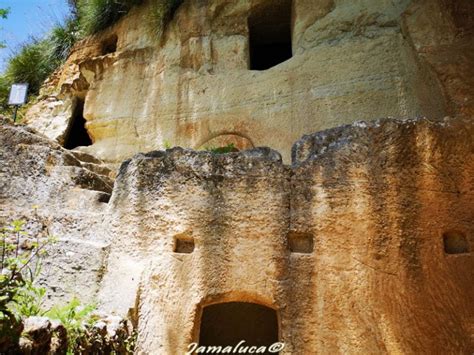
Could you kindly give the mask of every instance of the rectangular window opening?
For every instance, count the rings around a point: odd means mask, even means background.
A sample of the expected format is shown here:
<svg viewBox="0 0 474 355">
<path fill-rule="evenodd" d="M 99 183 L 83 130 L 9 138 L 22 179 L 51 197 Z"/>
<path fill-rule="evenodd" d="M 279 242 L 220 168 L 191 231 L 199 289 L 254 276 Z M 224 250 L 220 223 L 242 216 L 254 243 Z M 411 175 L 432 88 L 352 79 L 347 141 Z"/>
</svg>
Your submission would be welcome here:
<svg viewBox="0 0 474 355">
<path fill-rule="evenodd" d="M 249 44 L 250 70 L 265 70 L 273 67 L 291 58 L 292 56 L 292 37 L 291 24 L 292 4 L 292 0 L 277 0 L 270 2 L 265 6 L 259 8 L 252 13 L 248 19 L 249 35 Z"/>
</svg>

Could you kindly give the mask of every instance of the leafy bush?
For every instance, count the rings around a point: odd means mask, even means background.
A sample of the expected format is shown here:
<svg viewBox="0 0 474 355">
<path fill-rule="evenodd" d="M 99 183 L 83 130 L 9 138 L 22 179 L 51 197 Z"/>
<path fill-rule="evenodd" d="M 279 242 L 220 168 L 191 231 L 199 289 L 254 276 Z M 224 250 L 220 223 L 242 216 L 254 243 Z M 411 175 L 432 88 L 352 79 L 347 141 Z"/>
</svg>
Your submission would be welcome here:
<svg viewBox="0 0 474 355">
<path fill-rule="evenodd" d="M 9 306 L 13 313 L 19 318 L 25 318 L 33 316 L 42 316 L 46 313 L 43 307 L 44 297 L 46 293 L 46 289 L 42 287 L 36 287 L 33 280 L 25 280 L 25 282 L 21 288 L 17 292 L 15 296 Z"/>
<path fill-rule="evenodd" d="M 90 305 L 82 306 L 80 300 L 73 298 L 67 305 L 60 307 L 58 306 L 54 307 L 49 311 L 46 314 L 49 318 L 58 320 L 63 324 L 67 331 L 68 337 L 68 354 L 80 353 L 80 338 L 85 334 L 86 326 L 91 326 L 98 319 L 91 314 L 96 309 L 96 305 Z"/>
<path fill-rule="evenodd" d="M 24 316 L 37 315 L 41 313 L 41 304 L 45 291 L 34 286 L 34 279 L 39 273 L 40 258 L 44 255 L 46 246 L 55 240 L 49 236 L 42 238 L 39 237 L 33 238 L 25 232 L 24 227 L 25 221 L 17 220 L 6 226 L 0 228 L 0 320 L 9 319 L 13 321 Z"/>
<path fill-rule="evenodd" d="M 26 232 L 24 228 L 25 222 L 18 220 L 0 229 L 0 326 L 1 334 L 13 337 L 18 337 L 17 330 L 20 319 L 32 316 L 46 316 L 60 321 L 67 330 L 68 338 L 68 353 L 73 354 L 80 350 L 80 343 L 78 339 L 86 332 L 86 327 L 92 325 L 97 319 L 90 314 L 96 309 L 95 305 L 82 306 L 78 298 L 74 298 L 65 306 L 61 307 L 55 306 L 47 312 L 43 307 L 43 300 L 46 292 L 44 288 L 35 286 L 34 282 L 40 272 L 41 257 L 45 255 L 46 246 L 54 242 L 54 238 L 47 236 L 42 238 L 38 237 L 34 238 Z"/>
</svg>

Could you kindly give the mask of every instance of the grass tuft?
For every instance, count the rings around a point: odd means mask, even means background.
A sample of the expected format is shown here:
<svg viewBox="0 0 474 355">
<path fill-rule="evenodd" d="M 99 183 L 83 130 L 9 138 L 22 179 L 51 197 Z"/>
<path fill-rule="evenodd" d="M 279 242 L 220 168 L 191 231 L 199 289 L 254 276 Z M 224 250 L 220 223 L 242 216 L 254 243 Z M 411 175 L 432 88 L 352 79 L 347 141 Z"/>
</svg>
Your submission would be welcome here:
<svg viewBox="0 0 474 355">
<path fill-rule="evenodd" d="M 121 17 L 128 13 L 133 6 L 141 4 L 144 0 L 80 0 L 76 3 L 79 20 L 79 24 L 85 35 L 90 35 L 103 30 L 117 22 Z"/>
<path fill-rule="evenodd" d="M 94 34 L 103 30 L 114 24 L 134 6 L 142 4 L 145 0 L 68 0 L 71 8 L 71 16 L 65 22 L 54 27 L 47 37 L 43 39 L 32 39 L 15 52 L 8 62 L 5 72 L 0 75 L 0 113 L 9 113 L 10 109 L 7 104 L 9 90 L 12 83 L 29 82 L 29 95 L 37 95 L 44 81 L 67 59 L 74 44 L 85 36 Z M 157 36 L 160 37 L 164 31 L 167 23 L 171 20 L 175 12 L 184 0 L 153 0 L 152 10 L 150 12 L 149 22 Z"/>
<path fill-rule="evenodd" d="M 174 15 L 176 11 L 183 2 L 185 0 L 158 0 L 153 3 L 152 8 L 149 14 L 149 23 L 155 35 L 160 38 L 166 28 L 166 25 L 170 22 Z"/>
</svg>

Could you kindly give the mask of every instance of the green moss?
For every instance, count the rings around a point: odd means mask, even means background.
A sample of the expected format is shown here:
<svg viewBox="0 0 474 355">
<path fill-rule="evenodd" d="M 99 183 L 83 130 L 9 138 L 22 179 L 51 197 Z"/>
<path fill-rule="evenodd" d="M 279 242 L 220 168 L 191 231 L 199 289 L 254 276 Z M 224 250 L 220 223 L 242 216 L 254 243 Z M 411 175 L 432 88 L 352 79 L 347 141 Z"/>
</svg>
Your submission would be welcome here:
<svg viewBox="0 0 474 355">
<path fill-rule="evenodd" d="M 236 152 L 240 151 L 235 147 L 234 143 L 231 143 L 227 145 L 222 147 L 206 147 L 205 150 L 215 154 L 224 154 L 229 153 Z"/>
</svg>

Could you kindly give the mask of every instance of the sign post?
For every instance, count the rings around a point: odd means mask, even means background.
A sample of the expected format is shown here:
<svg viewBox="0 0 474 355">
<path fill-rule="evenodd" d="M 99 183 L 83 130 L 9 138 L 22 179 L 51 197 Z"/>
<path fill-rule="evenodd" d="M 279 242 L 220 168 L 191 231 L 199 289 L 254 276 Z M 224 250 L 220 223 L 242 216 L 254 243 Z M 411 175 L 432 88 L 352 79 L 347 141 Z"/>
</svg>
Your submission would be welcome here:
<svg viewBox="0 0 474 355">
<path fill-rule="evenodd" d="M 25 104 L 27 99 L 28 85 L 27 83 L 18 83 L 12 85 L 10 92 L 8 104 L 11 105 L 15 106 L 14 110 L 13 121 L 16 122 L 18 107 L 24 104 Z"/>
</svg>

